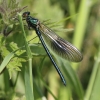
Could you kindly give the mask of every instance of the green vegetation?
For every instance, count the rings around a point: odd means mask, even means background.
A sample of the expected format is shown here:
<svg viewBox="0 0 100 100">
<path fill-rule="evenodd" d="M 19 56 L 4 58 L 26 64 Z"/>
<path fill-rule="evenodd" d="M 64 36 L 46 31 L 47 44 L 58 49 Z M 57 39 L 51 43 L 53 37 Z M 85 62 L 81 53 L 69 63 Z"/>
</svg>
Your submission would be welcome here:
<svg viewBox="0 0 100 100">
<path fill-rule="evenodd" d="M 22 0 L 18 2 L 17 0 L 0 0 L 0 100 L 99 100 L 100 96 L 100 85 L 99 87 L 100 79 L 100 74 L 99 70 L 100 64 L 100 7 L 100 0 L 90 0 L 92 1 L 86 0 L 48 0 Z M 25 11 L 30 11 L 32 16 L 38 18 L 42 22 L 43 22 L 60 36 L 74 45 L 81 51 L 83 55 L 83 59 L 80 63 L 76 63 L 68 62 L 67 60 L 63 60 L 58 57 L 54 57 L 56 62 L 64 75 L 67 82 L 66 88 L 61 81 L 61 80 L 48 57 L 41 44 L 38 38 L 36 35 L 34 30 L 28 30 L 27 23 L 23 20 L 21 15 Z M 61 29 L 63 25 L 64 29 Z"/>
</svg>

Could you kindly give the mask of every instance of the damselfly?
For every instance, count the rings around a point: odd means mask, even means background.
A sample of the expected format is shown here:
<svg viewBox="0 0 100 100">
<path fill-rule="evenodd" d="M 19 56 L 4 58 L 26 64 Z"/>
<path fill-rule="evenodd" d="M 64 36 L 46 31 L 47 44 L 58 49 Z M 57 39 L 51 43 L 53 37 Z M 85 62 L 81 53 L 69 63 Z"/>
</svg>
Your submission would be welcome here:
<svg viewBox="0 0 100 100">
<path fill-rule="evenodd" d="M 66 84 L 66 82 L 64 77 L 59 68 L 55 62 L 48 48 L 49 45 L 53 51 L 58 55 L 61 56 L 61 57 L 73 62 L 80 62 L 82 59 L 83 58 L 82 55 L 79 50 L 70 43 L 69 42 L 64 40 L 53 32 L 52 30 L 43 24 L 37 19 L 30 16 L 30 12 L 24 12 L 22 16 L 24 18 L 25 18 L 29 28 L 31 27 L 32 28 L 36 31 L 36 33 L 38 36 L 44 48 L 52 63 L 56 69 L 58 73 L 59 74 L 61 79 L 65 86 Z"/>
</svg>

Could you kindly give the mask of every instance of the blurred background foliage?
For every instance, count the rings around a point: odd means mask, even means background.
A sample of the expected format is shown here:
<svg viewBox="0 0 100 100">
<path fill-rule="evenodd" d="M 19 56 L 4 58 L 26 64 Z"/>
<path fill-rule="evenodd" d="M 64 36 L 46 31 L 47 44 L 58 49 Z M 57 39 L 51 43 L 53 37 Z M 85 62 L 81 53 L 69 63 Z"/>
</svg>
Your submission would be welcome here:
<svg viewBox="0 0 100 100">
<path fill-rule="evenodd" d="M 100 96 L 100 85 L 99 87 L 100 81 L 100 74 L 99 70 L 100 66 L 100 0 L 0 0 L 0 100 L 56 100 L 99 100 Z M 15 20 L 14 18 L 17 18 L 17 13 L 20 12 L 21 14 L 25 11 L 31 11 L 31 16 L 35 16 L 37 18 L 42 22 L 49 26 L 54 30 L 55 30 L 57 34 L 74 45 L 82 52 L 83 56 L 83 60 L 79 63 L 74 63 L 60 60 L 55 57 L 55 60 L 63 73 L 67 82 L 66 88 L 61 81 L 57 73 L 41 45 L 37 43 L 40 41 L 36 38 L 29 42 L 32 55 L 33 55 L 32 60 L 33 85 L 33 95 L 29 92 L 30 95 L 28 99 L 26 99 L 27 95 L 25 91 L 26 91 L 29 86 L 26 87 L 24 76 L 25 70 L 25 66 L 29 66 L 27 64 L 29 59 L 26 54 L 24 46 L 24 41 L 22 33 L 18 19 Z M 25 25 L 25 30 L 27 37 L 27 41 L 28 41 L 36 36 L 34 30 L 29 31 Z M 67 32 L 61 28 L 67 29 Z M 24 22 L 23 20 L 24 24 L 27 24 Z M 14 53 L 13 55 L 12 50 Z M 29 90 L 30 92 L 30 87 Z"/>
</svg>

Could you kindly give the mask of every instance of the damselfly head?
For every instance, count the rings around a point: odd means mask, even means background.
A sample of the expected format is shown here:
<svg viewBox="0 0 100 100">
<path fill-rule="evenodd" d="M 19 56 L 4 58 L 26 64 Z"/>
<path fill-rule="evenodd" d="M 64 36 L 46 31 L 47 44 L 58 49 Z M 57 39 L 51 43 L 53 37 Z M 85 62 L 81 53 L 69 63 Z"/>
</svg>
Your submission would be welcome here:
<svg viewBox="0 0 100 100">
<path fill-rule="evenodd" d="M 28 17 L 30 14 L 30 12 L 24 12 L 22 16 L 24 18 Z"/>
</svg>

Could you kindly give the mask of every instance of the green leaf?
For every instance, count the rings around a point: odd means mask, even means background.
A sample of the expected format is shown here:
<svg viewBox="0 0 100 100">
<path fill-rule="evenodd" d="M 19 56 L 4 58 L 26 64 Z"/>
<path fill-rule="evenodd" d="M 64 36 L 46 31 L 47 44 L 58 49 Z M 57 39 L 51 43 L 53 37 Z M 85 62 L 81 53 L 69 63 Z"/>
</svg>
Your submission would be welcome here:
<svg viewBox="0 0 100 100">
<path fill-rule="evenodd" d="M 1 63 L 0 72 L 1 73 L 5 67 L 7 67 L 9 71 L 10 77 L 11 78 L 12 73 L 14 70 L 19 71 L 21 71 L 20 67 L 22 67 L 22 62 L 23 62 L 27 61 L 23 58 L 19 58 L 21 57 L 19 56 L 25 52 L 25 50 L 20 50 L 17 45 L 16 43 L 12 42 L 9 44 L 5 45 L 5 41 L 1 41 L 1 50 L 0 48 L 2 58 L 4 58 L 3 62 Z"/>
<path fill-rule="evenodd" d="M 32 53 L 32 55 L 38 56 L 42 55 L 46 55 L 46 53 L 42 45 L 40 44 L 30 44 L 30 48 Z"/>
<path fill-rule="evenodd" d="M 32 95 L 33 91 L 32 93 L 32 88 L 30 84 L 30 80 L 29 69 L 28 70 L 27 66 L 25 66 L 25 84 L 26 92 L 25 90 L 26 96 L 26 100 L 34 100 L 33 93 Z"/>
<path fill-rule="evenodd" d="M 99 96 L 100 90 L 100 49 L 99 47 L 99 51 L 97 56 L 95 60 L 95 62 L 92 73 L 88 86 L 85 97 L 86 100 L 99 100 L 100 98 L 100 94 Z"/>
<path fill-rule="evenodd" d="M 11 59 L 7 66 L 10 76 L 10 80 L 12 76 L 12 73 L 15 69 L 17 71 L 21 71 L 20 67 L 22 67 L 22 62 L 26 62 L 26 60 L 22 58 L 17 57 L 13 57 L 15 58 Z"/>
<path fill-rule="evenodd" d="M 4 58 L 4 59 L 0 66 L 0 74 L 2 72 L 5 67 L 6 67 L 9 62 L 14 56 L 14 52 L 13 52 L 9 54 Z"/>
</svg>

